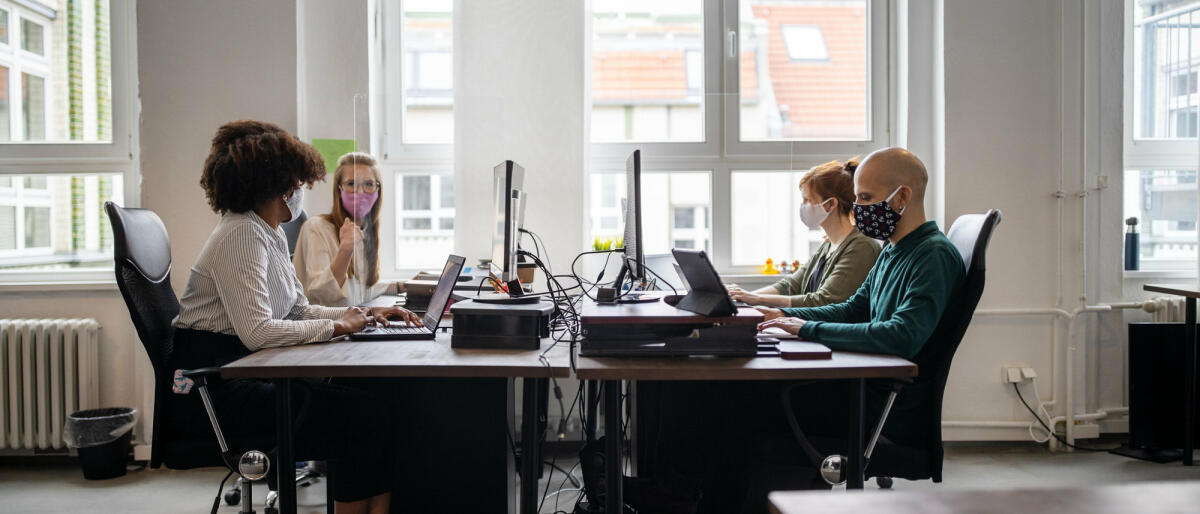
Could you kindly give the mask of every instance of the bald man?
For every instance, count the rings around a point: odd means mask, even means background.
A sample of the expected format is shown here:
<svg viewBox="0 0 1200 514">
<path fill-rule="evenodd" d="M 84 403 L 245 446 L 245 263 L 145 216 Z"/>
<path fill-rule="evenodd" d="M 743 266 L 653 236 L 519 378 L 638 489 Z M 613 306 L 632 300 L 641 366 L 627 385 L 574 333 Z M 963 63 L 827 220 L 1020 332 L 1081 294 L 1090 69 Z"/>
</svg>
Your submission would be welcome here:
<svg viewBox="0 0 1200 514">
<path fill-rule="evenodd" d="M 923 203 L 927 180 L 925 166 L 915 155 L 901 148 L 887 148 L 871 153 L 860 165 L 854 177 L 856 201 L 853 209 L 855 224 L 861 233 L 886 242 L 877 261 L 856 293 L 843 303 L 811 308 L 758 309 L 767 317 L 759 328 L 777 327 L 808 340 L 820 342 L 834 350 L 891 354 L 911 359 L 918 353 L 934 330 L 951 297 L 963 280 L 965 269 L 960 253 L 932 221 L 926 221 Z"/>
</svg>

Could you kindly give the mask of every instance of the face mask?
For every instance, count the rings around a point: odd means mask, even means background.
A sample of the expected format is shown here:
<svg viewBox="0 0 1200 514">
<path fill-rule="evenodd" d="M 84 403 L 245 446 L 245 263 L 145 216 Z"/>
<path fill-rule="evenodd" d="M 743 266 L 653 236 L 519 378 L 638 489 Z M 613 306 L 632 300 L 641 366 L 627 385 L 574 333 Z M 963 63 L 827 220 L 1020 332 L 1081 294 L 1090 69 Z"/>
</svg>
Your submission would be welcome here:
<svg viewBox="0 0 1200 514">
<path fill-rule="evenodd" d="M 886 240 L 894 233 L 899 220 L 905 209 L 901 209 L 898 213 L 888 204 L 900 189 L 901 186 L 896 188 L 885 200 L 877 203 L 864 205 L 856 202 L 853 206 L 853 210 L 856 228 L 866 236 L 879 240 Z"/>
<path fill-rule="evenodd" d="M 290 195 L 285 201 L 291 216 L 287 221 L 293 220 L 298 218 L 302 210 L 303 188 L 299 188 Z"/>
<path fill-rule="evenodd" d="M 815 204 L 802 203 L 799 213 L 801 221 L 811 229 L 816 229 L 820 227 L 823 222 L 827 219 L 831 211 L 824 210 L 823 206 L 833 198 L 830 198 L 819 204 Z"/>
<path fill-rule="evenodd" d="M 366 193 L 341 191 L 340 196 L 343 208 L 348 213 L 356 220 L 363 218 L 370 212 L 378 197 L 379 193 Z"/>
</svg>

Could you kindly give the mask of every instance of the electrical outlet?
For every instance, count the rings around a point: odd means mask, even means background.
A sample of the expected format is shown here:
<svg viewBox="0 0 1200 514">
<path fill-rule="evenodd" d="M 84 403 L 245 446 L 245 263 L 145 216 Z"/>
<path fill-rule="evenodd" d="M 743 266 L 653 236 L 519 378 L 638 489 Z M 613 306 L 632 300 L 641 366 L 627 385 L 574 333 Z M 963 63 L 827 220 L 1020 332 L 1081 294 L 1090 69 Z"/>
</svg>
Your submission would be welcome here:
<svg viewBox="0 0 1200 514">
<path fill-rule="evenodd" d="M 1036 374 L 1030 366 L 1018 362 L 1017 364 L 1010 364 L 1002 366 L 1002 374 L 1001 379 L 1003 384 L 1019 384 L 1036 377 Z M 1027 372 L 1033 375 L 1031 376 L 1027 375 Z"/>
<path fill-rule="evenodd" d="M 1099 190 L 1103 190 L 1109 188 L 1108 179 L 1108 175 L 1097 175 L 1096 178 L 1096 188 Z"/>
</svg>

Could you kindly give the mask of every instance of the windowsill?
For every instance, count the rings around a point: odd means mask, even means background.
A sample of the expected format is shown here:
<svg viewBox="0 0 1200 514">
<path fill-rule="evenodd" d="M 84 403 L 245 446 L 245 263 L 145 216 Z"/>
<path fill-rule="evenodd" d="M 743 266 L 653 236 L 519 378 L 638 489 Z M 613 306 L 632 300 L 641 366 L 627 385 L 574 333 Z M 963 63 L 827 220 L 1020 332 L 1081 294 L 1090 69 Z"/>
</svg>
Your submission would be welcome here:
<svg viewBox="0 0 1200 514">
<path fill-rule="evenodd" d="M 1179 270 L 1123 270 L 1123 279 L 1130 280 L 1159 279 L 1197 279 L 1197 271 Z"/>
<path fill-rule="evenodd" d="M 119 290 L 114 280 L 98 280 L 94 281 L 84 280 L 77 281 L 33 282 L 0 282 L 0 295 L 9 294 L 32 293 L 61 293 L 84 292 L 95 292 L 99 291 L 106 292 Z"/>
</svg>

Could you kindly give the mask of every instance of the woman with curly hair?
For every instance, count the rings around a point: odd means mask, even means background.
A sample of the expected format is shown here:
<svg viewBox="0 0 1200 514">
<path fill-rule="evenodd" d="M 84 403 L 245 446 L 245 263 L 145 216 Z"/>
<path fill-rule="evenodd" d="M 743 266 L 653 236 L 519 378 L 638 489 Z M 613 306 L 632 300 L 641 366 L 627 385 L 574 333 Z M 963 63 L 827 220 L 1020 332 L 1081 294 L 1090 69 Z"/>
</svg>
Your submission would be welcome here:
<svg viewBox="0 0 1200 514">
<path fill-rule="evenodd" d="M 412 312 L 398 308 L 336 308 L 309 304 L 290 261 L 285 235 L 279 225 L 299 214 L 304 188 L 324 178 L 324 163 L 316 150 L 272 123 L 242 120 L 222 125 L 215 135 L 200 180 L 211 208 L 222 216 L 191 270 L 175 324 L 175 347 L 169 359 L 174 370 L 219 366 L 264 348 L 327 341 L 332 337 L 357 331 L 376 320 L 384 324 L 393 316 L 415 325 L 421 322 Z M 295 451 L 299 460 L 324 459 L 328 462 L 337 512 L 388 512 L 395 460 L 386 401 L 366 391 L 345 385 L 315 381 L 296 381 Z M 257 380 L 223 380 L 209 386 L 225 433 L 233 439 L 274 435 L 274 384 Z M 194 421 L 205 417 L 199 397 L 189 395 L 172 395 L 171 421 L 172 429 L 211 434 L 208 427 Z M 277 463 L 278 469 L 290 473 L 291 463 Z"/>
</svg>

